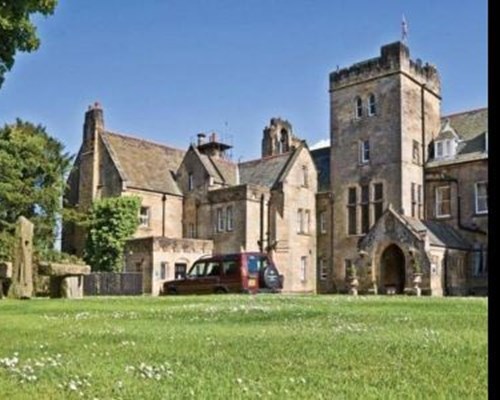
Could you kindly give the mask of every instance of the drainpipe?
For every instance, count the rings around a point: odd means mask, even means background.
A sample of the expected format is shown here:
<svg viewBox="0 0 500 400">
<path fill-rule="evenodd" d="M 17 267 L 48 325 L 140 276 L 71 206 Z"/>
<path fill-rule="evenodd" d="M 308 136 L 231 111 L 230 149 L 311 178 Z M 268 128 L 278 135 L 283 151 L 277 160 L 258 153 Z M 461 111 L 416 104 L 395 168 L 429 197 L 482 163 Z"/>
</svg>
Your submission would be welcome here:
<svg viewBox="0 0 500 400">
<path fill-rule="evenodd" d="M 425 105 L 424 96 L 426 84 L 425 83 L 421 85 L 421 128 L 422 158 L 421 156 L 422 169 L 424 169 L 425 162 L 426 158 L 426 151 L 425 128 Z M 426 190 L 425 192 L 425 183 L 422 186 L 422 197 L 421 201 L 424 202 Z M 424 207 L 423 212 L 423 219 L 425 220 L 427 216 L 426 207 Z M 425 175 L 425 170 L 421 172 Z"/>
<path fill-rule="evenodd" d="M 455 178 L 443 175 L 443 176 L 439 178 L 435 178 L 425 179 L 425 182 L 447 182 L 456 184 L 457 200 L 457 211 L 458 227 L 463 230 L 474 233 L 482 234 L 483 235 L 487 235 L 487 233 L 481 229 L 477 228 L 473 228 L 462 224 L 461 217 L 461 198 L 459 188 L 459 181 Z"/>
<path fill-rule="evenodd" d="M 166 200 L 167 198 L 165 192 L 162 197 L 162 237 L 165 237 L 165 222 Z"/>
<path fill-rule="evenodd" d="M 334 271 L 334 247 L 333 243 L 334 231 L 334 200 L 333 193 L 331 192 L 329 193 L 330 211 L 331 218 L 330 229 L 330 249 L 331 271 L 332 274 L 331 279 L 333 283 Z M 333 292 L 333 288 L 332 286 L 332 290 Z"/>
<path fill-rule="evenodd" d="M 444 274 L 443 284 L 444 288 L 443 289 L 443 294 L 447 297 L 449 293 L 448 286 L 448 250 L 445 250 L 444 263 L 444 267 L 443 276 Z"/>
<path fill-rule="evenodd" d="M 262 194 L 260 200 L 260 236 L 258 244 L 259 246 L 259 251 L 262 253 L 264 249 L 264 214 L 265 198 L 264 194 Z"/>
</svg>

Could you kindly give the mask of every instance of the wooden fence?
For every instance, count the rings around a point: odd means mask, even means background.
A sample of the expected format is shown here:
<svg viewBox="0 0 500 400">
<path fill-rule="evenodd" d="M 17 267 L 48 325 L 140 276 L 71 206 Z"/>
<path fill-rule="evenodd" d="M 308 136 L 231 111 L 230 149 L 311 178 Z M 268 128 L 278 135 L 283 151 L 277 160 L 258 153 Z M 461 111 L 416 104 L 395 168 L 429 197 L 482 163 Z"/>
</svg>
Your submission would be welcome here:
<svg viewBox="0 0 500 400">
<path fill-rule="evenodd" d="M 143 295 L 142 284 L 142 273 L 131 272 L 125 273 L 102 273 L 94 273 L 84 276 L 84 295 L 88 296 L 97 295 Z"/>
</svg>

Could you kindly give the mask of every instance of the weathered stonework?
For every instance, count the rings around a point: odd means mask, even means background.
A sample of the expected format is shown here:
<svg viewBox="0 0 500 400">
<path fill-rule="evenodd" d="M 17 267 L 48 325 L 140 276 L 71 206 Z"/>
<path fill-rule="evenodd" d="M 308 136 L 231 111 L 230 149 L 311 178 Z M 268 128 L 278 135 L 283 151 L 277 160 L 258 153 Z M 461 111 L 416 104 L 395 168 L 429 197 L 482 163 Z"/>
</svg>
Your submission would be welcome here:
<svg viewBox="0 0 500 400">
<path fill-rule="evenodd" d="M 102 197 L 138 195 L 148 212 L 148 222 L 139 228 L 127 246 L 126 271 L 142 271 L 144 293 L 158 294 L 162 282 L 175 274 L 175 264 L 188 266 L 201 254 L 265 251 L 271 255 L 284 277 L 284 292 L 344 293 L 348 291 L 346 268 L 357 267 L 357 289 L 362 293 L 415 293 L 415 275 L 423 294 L 487 294 L 488 209 L 476 212 L 475 184 L 488 182 L 487 110 L 481 109 L 445 117 L 441 116 L 440 77 L 434 66 L 411 59 L 408 47 L 399 41 L 381 47 L 379 56 L 333 72 L 329 75 L 331 147 L 309 151 L 305 142 L 298 138 L 287 120 L 272 117 L 262 136 L 262 158 L 234 164 L 227 155 L 229 145 L 220 141 L 215 134 L 198 134 L 198 140 L 185 151 L 106 131 L 101 107 L 97 103 L 86 112 L 82 146 L 68 180 L 67 203 L 85 211 L 94 200 Z M 81 255 L 85 238 L 84 230 L 64 224 L 63 249 Z M 451 213 L 445 218 L 435 216 L 435 191 L 444 181 L 451 186 Z M 437 140 L 451 133 L 458 153 L 441 159 L 434 154 Z M 354 222 L 349 232 L 348 207 Z M 413 270 L 418 263 L 422 269 L 422 276 Z M 349 189 L 355 190 L 355 199 L 349 200 Z"/>
</svg>

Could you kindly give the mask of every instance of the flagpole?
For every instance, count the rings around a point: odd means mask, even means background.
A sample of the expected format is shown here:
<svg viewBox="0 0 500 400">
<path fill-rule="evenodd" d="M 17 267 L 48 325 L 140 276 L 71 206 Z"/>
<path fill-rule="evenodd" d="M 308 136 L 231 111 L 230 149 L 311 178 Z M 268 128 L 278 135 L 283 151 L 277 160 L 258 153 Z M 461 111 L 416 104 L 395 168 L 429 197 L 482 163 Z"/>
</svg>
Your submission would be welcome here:
<svg viewBox="0 0 500 400">
<path fill-rule="evenodd" d="M 407 44 L 408 40 L 408 24 L 407 22 L 404 14 L 402 14 L 401 31 L 401 38 L 403 43 L 406 44 Z"/>
</svg>

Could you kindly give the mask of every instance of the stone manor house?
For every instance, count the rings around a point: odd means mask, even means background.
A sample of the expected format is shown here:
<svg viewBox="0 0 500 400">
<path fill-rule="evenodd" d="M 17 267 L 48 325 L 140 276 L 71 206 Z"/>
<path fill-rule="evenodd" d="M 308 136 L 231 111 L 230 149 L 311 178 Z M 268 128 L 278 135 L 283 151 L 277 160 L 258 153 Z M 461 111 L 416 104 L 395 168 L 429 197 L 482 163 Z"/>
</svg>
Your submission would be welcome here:
<svg viewBox="0 0 500 400">
<path fill-rule="evenodd" d="M 346 271 L 356 268 L 361 293 L 370 291 L 403 293 L 413 286 L 412 277 L 417 265 L 421 267 L 423 292 L 432 295 L 487 294 L 488 212 L 488 108 L 441 116 L 440 76 L 434 66 L 410 58 L 408 47 L 399 41 L 381 47 L 379 56 L 333 71 L 329 76 L 331 146 L 313 150 L 294 132 L 290 122 L 273 117 L 263 131 L 261 158 L 236 164 L 228 156 L 229 145 L 218 139 L 216 133 L 198 135 L 198 140 L 182 150 L 109 131 L 104 124 L 103 110 L 97 103 L 85 113 L 82 144 L 69 177 L 65 203 L 84 211 L 99 197 L 136 195 L 142 199 L 139 228 L 125 249 L 125 271 L 143 272 L 143 292 L 158 295 L 163 281 L 183 276 L 193 262 L 202 255 L 246 251 L 264 251 L 269 253 L 284 276 L 284 292 L 346 293 Z M 86 233 L 81 228 L 68 224 L 63 227 L 63 251 L 82 255 Z"/>
</svg>

